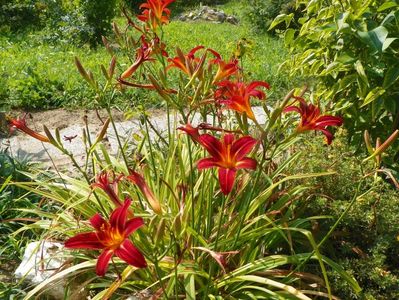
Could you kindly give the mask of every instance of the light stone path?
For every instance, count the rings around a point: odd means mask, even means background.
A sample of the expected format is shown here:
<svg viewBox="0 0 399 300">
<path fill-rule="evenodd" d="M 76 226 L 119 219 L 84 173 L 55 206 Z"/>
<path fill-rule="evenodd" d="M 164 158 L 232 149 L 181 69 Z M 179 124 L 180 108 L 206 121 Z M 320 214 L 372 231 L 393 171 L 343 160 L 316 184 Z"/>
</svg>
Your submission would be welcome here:
<svg viewBox="0 0 399 300">
<path fill-rule="evenodd" d="M 25 158 L 32 162 L 40 163 L 45 168 L 51 168 L 53 165 L 49 156 L 51 157 L 57 167 L 71 169 L 71 164 L 70 159 L 53 146 L 49 144 L 44 144 L 37 140 L 23 133 L 19 133 L 9 138 L 4 138 L 0 139 L 0 149 L 7 149 L 14 157 Z M 60 129 L 61 139 L 65 136 L 78 136 L 70 142 L 68 141 L 63 142 L 64 147 L 72 154 L 80 165 L 84 164 L 86 152 L 84 143 L 81 137 L 84 126 L 72 125 L 65 128 Z M 118 134 L 123 142 L 129 141 L 133 134 L 142 134 L 142 127 L 138 120 L 128 121 L 116 122 L 116 126 Z M 115 133 L 110 123 L 107 131 L 108 143 L 108 147 L 110 154 L 114 156 L 118 154 L 118 145 Z M 167 118 L 166 114 L 159 114 L 149 118 L 151 122 L 158 131 L 163 132 L 167 131 Z M 266 115 L 262 107 L 254 107 L 253 110 L 257 119 L 260 124 L 264 123 L 266 119 Z M 91 140 L 94 141 L 102 126 L 93 127 L 89 125 Z M 194 126 L 198 124 L 200 117 L 196 115 L 193 122 Z M 171 116 L 171 124 L 174 124 L 174 118 Z M 55 128 L 49 128 L 53 134 Z"/>
</svg>

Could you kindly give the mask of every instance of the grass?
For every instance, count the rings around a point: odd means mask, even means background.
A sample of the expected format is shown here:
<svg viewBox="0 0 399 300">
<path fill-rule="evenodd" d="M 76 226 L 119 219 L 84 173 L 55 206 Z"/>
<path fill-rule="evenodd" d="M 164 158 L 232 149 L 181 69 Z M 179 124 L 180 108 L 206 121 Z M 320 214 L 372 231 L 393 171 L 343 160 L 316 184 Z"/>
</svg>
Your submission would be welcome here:
<svg viewBox="0 0 399 300">
<path fill-rule="evenodd" d="M 61 107 L 72 108 L 93 108 L 94 104 L 92 92 L 80 76 L 73 62 L 75 56 L 80 57 L 85 68 L 92 70 L 95 76 L 101 76 L 99 64 L 108 65 L 110 57 L 102 46 L 92 50 L 87 46 L 79 47 L 63 42 L 47 42 L 46 38 L 50 33 L 44 30 L 9 36 L 0 37 L 0 110 L 6 110 L 14 108 L 29 110 Z M 165 36 L 168 46 L 169 53 L 172 57 L 176 45 L 186 51 L 200 44 L 218 50 L 226 59 L 230 56 L 238 41 L 243 38 L 247 39 L 253 45 L 242 61 L 250 80 L 265 80 L 273 86 L 268 98 L 275 99 L 280 97 L 293 87 L 292 83 L 288 81 L 284 75 L 278 73 L 278 65 L 285 59 L 287 54 L 281 41 L 264 34 L 256 34 L 251 31 L 251 26 L 244 17 L 245 4 L 235 0 L 218 7 L 229 14 L 233 14 L 241 18 L 241 23 L 238 27 L 230 24 L 216 24 L 203 22 L 193 23 L 187 23 L 173 20 L 165 29 Z M 114 104 L 122 109 L 137 104 L 142 104 L 148 107 L 155 107 L 159 101 L 146 91 L 130 90 L 129 92 L 118 96 Z M 124 24 L 124 20 L 120 17 L 115 20 L 120 24 Z"/>
</svg>

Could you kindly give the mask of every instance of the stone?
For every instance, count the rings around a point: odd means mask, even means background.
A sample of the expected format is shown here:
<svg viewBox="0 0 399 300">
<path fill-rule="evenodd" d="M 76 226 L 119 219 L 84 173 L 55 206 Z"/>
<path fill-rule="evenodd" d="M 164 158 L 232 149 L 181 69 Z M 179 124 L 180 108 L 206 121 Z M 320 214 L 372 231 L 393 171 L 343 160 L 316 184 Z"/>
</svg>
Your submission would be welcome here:
<svg viewBox="0 0 399 300">
<path fill-rule="evenodd" d="M 36 241 L 28 244 L 24 253 L 23 260 L 14 273 L 15 277 L 19 279 L 23 278 L 30 285 L 38 285 L 51 276 L 62 266 L 64 262 L 63 246 L 61 243 Z M 65 291 L 64 288 L 65 281 L 52 285 L 51 289 L 48 289 L 46 293 L 55 299 L 63 300 Z"/>
<path fill-rule="evenodd" d="M 223 12 L 216 12 L 216 15 L 215 13 L 217 20 L 217 21 L 222 22 L 224 22 L 226 19 L 226 14 Z"/>
<path fill-rule="evenodd" d="M 236 17 L 232 16 L 228 16 L 226 19 L 226 21 L 234 25 L 238 25 L 239 23 L 239 21 Z"/>
<path fill-rule="evenodd" d="M 226 14 L 223 10 L 218 11 L 217 9 L 213 9 L 208 6 L 201 6 L 198 10 L 189 12 L 190 13 L 183 14 L 178 17 L 178 20 L 183 21 L 193 21 L 202 20 L 211 22 L 218 23 L 228 22 L 232 24 L 237 25 L 239 24 L 239 20 L 234 16 L 230 16 Z"/>
<path fill-rule="evenodd" d="M 187 16 L 183 15 L 182 15 L 178 17 L 178 20 L 181 21 L 186 21 L 187 20 Z"/>
</svg>

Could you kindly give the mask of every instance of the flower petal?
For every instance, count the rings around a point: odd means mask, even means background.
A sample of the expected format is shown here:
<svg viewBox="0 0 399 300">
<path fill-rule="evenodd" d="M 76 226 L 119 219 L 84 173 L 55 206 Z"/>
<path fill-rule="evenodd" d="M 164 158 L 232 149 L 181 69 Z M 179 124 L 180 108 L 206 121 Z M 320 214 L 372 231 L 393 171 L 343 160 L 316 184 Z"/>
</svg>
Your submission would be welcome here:
<svg viewBox="0 0 399 300">
<path fill-rule="evenodd" d="M 105 247 L 104 246 L 98 238 L 95 232 L 88 232 L 88 233 L 84 233 L 78 234 L 75 236 L 65 241 L 64 245 L 66 248 L 75 249 L 102 249 Z"/>
<path fill-rule="evenodd" d="M 231 169 L 219 168 L 219 181 L 221 189 L 224 195 L 226 195 L 230 193 L 234 185 L 236 170 Z"/>
<path fill-rule="evenodd" d="M 333 134 L 326 129 L 316 129 L 323 132 L 322 133 L 325 135 L 328 146 L 329 145 L 331 144 L 334 137 Z"/>
<path fill-rule="evenodd" d="M 130 199 L 126 199 L 123 205 L 123 206 L 116 208 L 112 213 L 110 217 L 110 223 L 111 227 L 116 228 L 120 231 L 118 232 L 123 232 L 125 227 L 126 221 L 127 216 L 129 207 L 130 207 L 131 201 Z"/>
<path fill-rule="evenodd" d="M 225 146 L 233 144 L 234 140 L 234 135 L 232 134 L 225 134 L 223 138 L 224 143 L 224 147 Z"/>
<path fill-rule="evenodd" d="M 248 169 L 255 170 L 257 165 L 257 161 L 254 159 L 246 157 L 247 158 L 242 158 L 241 160 L 236 163 L 236 168 L 239 169 Z"/>
<path fill-rule="evenodd" d="M 141 217 L 135 217 L 135 218 L 128 220 L 126 223 L 124 231 L 126 237 L 128 236 L 139 228 L 144 225 L 144 221 L 143 220 Z"/>
<path fill-rule="evenodd" d="M 206 158 L 199 160 L 197 164 L 198 169 L 201 170 L 213 167 L 218 166 L 217 162 L 218 161 L 213 158 Z"/>
<path fill-rule="evenodd" d="M 134 266 L 138 268 L 144 268 L 148 265 L 147 264 L 144 257 L 138 249 L 134 246 L 130 240 L 126 239 L 120 246 L 119 248 L 115 250 L 115 255 L 116 255 L 127 263 Z"/>
<path fill-rule="evenodd" d="M 323 115 L 325 116 L 320 116 L 316 121 L 317 126 L 323 127 L 330 126 L 341 126 L 343 123 L 343 119 L 340 117 L 328 115 Z"/>
<path fill-rule="evenodd" d="M 109 262 L 112 257 L 114 253 L 114 250 L 104 250 L 98 258 L 96 268 L 96 274 L 99 276 L 104 276 L 108 268 Z"/>
<path fill-rule="evenodd" d="M 91 224 L 96 230 L 100 230 L 103 224 L 106 222 L 99 213 L 97 213 L 89 220 Z"/>
<path fill-rule="evenodd" d="M 290 112 L 297 112 L 301 114 L 301 111 L 299 107 L 295 106 L 289 106 L 285 108 L 284 108 L 283 112 L 285 113 Z"/>
<path fill-rule="evenodd" d="M 186 133 L 191 137 L 193 141 L 198 142 L 199 142 L 199 138 L 200 134 L 199 133 L 199 129 L 198 127 L 194 127 L 189 123 L 186 124 L 186 125 L 178 127 L 177 129 L 180 130 L 184 131 Z"/>
<path fill-rule="evenodd" d="M 254 89 L 259 86 L 266 87 L 264 88 L 270 89 L 270 85 L 266 82 L 262 81 L 255 81 L 251 82 L 247 87 L 247 90 L 250 91 Z"/>
<path fill-rule="evenodd" d="M 207 150 L 210 155 L 219 160 L 223 152 L 222 143 L 213 136 L 208 134 L 202 134 L 199 138 L 199 140 L 202 146 Z"/>
<path fill-rule="evenodd" d="M 250 136 L 244 136 L 234 142 L 232 146 L 231 151 L 237 161 L 241 160 L 245 155 L 249 153 L 256 144 L 258 141 Z"/>
<path fill-rule="evenodd" d="M 139 187 L 139 188 L 144 195 L 151 206 L 154 212 L 158 214 L 162 213 L 162 209 L 159 201 L 155 196 L 154 194 L 145 181 L 142 175 L 132 170 L 129 170 L 129 176 L 125 177 L 129 180 Z"/>
</svg>

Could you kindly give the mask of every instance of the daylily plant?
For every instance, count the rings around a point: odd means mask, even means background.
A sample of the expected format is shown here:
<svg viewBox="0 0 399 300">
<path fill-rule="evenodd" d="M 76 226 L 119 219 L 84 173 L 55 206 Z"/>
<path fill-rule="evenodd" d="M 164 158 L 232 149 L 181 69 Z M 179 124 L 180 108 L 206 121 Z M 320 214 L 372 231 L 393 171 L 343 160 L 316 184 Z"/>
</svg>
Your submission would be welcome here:
<svg viewBox="0 0 399 300">
<path fill-rule="evenodd" d="M 144 225 L 143 218 L 137 217 L 127 220 L 128 210 L 132 200 L 126 199 L 123 206 L 116 208 L 112 213 L 108 222 L 98 213 L 92 217 L 89 221 L 96 232 L 81 233 L 65 241 L 65 247 L 72 249 L 92 249 L 103 250 L 98 259 L 96 267 L 96 272 L 98 276 L 104 276 L 107 270 L 111 258 L 115 255 L 130 265 L 140 268 L 145 268 L 147 264 L 144 257 L 138 249 L 133 244 L 129 239 L 130 235 L 139 228 Z"/>
<path fill-rule="evenodd" d="M 97 292 L 97 298 L 125 297 L 129 293 L 141 298 L 141 291 L 154 299 L 168 298 L 213 299 L 256 297 L 255 290 L 264 298 L 274 295 L 278 298 L 289 296 L 294 299 L 311 299 L 302 292 L 297 275 L 301 270 L 294 268 L 312 257 L 321 257 L 317 252 L 310 253 L 301 238 L 298 247 L 289 232 L 312 234 L 307 228 L 310 223 L 306 218 L 297 223 L 300 201 L 293 201 L 302 195 L 301 176 L 289 176 L 296 157 L 291 154 L 296 151 L 283 131 L 288 127 L 287 120 L 281 117 L 282 112 L 298 112 L 302 119 L 292 135 L 309 130 L 323 131 L 330 145 L 333 137 L 326 126 L 341 126 L 343 118 L 320 114 L 320 109 L 299 97 L 294 97 L 300 104 L 286 107 L 293 96 L 294 90 L 270 112 L 266 109 L 265 123 L 258 124 L 251 103 L 254 97 L 264 101 L 269 84 L 263 81 L 248 82 L 238 59 L 241 55 L 224 60 L 218 52 L 200 44 L 187 53 L 177 48 L 175 57 L 168 57 L 159 28 L 169 22 L 170 10 L 166 7 L 175 0 L 148 0 L 140 6 L 142 13 L 134 22 L 127 15 L 129 27 L 123 33 L 114 25 L 116 40 L 122 50 L 135 48 L 129 55 L 129 63 L 118 78 L 117 55 L 128 53 L 120 50 L 112 59 L 109 70 L 102 68 L 106 83 L 95 80 L 93 73 L 85 70 L 79 60 L 75 60 L 79 72 L 93 88 L 100 103 L 111 103 L 117 89 L 123 85 L 154 90 L 167 109 L 166 130 L 162 133 L 146 112 L 142 112 L 139 125 L 143 129 L 128 136 L 134 139 L 123 141 L 117 131 L 108 106 L 109 118 L 93 144 L 86 138 L 86 166 L 82 167 L 75 161 L 74 167 L 82 173 L 85 183 L 80 183 L 78 178 L 61 177 L 65 185 L 57 178 L 54 187 L 54 202 L 62 202 L 62 209 L 66 208 L 67 217 L 61 218 L 57 215 L 51 229 L 69 237 L 65 242 L 65 247 L 71 249 L 101 250 L 96 267 L 96 274 L 104 276 L 114 255 L 135 268 L 145 268 L 150 260 L 151 267 L 140 271 L 127 267 L 116 276 L 94 281 L 90 288 Z M 24 120 L 10 120 L 11 125 L 44 142 L 50 142 L 74 160 L 73 155 L 63 148 L 60 131 L 56 131 L 56 141 L 46 128 L 48 138 L 28 128 Z M 111 121 L 119 147 L 121 161 L 107 153 L 106 145 L 97 145 L 103 140 Z M 88 217 L 92 230 L 88 232 L 87 226 L 80 226 L 86 231 L 76 234 L 75 223 L 70 217 L 73 213 L 77 220 L 83 215 Z M 137 244 L 146 253 L 145 258 L 129 237 L 145 223 L 148 227 Z M 175 124 L 184 124 L 176 128 L 189 136 L 176 141 Z M 327 275 L 324 284 L 316 287 L 330 293 Z M 79 192 L 85 184 L 93 190 L 89 195 Z M 51 183 L 43 194 L 47 197 L 52 193 Z M 240 169 L 252 170 L 241 179 Z M 217 172 L 197 172 L 216 167 Z M 92 258 L 81 254 L 77 256 L 82 260 Z M 112 294 L 118 289 L 125 290 L 117 296 Z M 77 183 L 77 188 L 68 190 L 68 186 Z M 321 269 L 324 270 L 324 260 L 319 259 Z M 376 146 L 375 155 L 384 150 Z M 129 29 L 135 30 L 134 34 L 128 35 Z M 226 108 L 238 113 L 226 113 Z M 295 178 L 294 184 L 289 183 L 290 178 Z M 75 137 L 64 138 L 68 142 Z M 133 211 L 143 217 L 135 217 Z M 60 192 L 64 185 L 65 193 Z"/>
<path fill-rule="evenodd" d="M 257 165 L 256 160 L 245 156 L 251 151 L 253 147 L 257 144 L 257 140 L 249 136 L 244 136 L 236 140 L 233 134 L 225 134 L 219 141 L 213 136 L 208 134 L 204 134 L 199 137 L 200 144 L 208 151 L 208 153 L 213 157 L 201 159 L 197 164 L 198 169 L 201 170 L 213 167 L 218 167 L 218 171 L 219 181 L 222 192 L 226 195 L 230 193 L 233 188 L 237 169 L 248 169 L 255 170 Z"/>
</svg>

